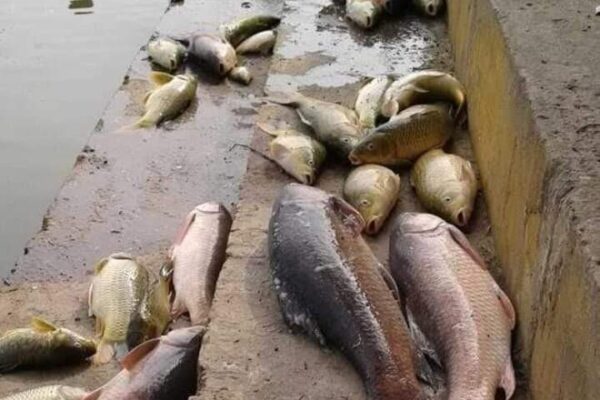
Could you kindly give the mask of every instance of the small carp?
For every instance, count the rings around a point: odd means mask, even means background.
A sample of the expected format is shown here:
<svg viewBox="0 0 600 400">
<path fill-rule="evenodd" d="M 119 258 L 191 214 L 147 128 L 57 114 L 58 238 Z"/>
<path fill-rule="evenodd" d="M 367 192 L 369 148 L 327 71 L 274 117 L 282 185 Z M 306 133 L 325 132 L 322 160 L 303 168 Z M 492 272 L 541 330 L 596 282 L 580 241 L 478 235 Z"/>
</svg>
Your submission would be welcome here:
<svg viewBox="0 0 600 400">
<path fill-rule="evenodd" d="M 353 170 L 346 179 L 343 190 L 343 194 L 345 199 L 360 212 L 366 224 L 365 230 L 367 234 L 374 235 L 378 233 L 385 222 L 388 216 L 397 203 L 400 189 L 400 177 L 388 168 L 377 165 L 368 164 L 359 167 Z"/>
<path fill-rule="evenodd" d="M 235 47 L 247 39 L 256 34 L 263 31 L 270 30 L 278 26 L 281 20 L 279 17 L 268 15 L 256 15 L 254 16 L 247 17 L 233 23 L 221 25 L 219 29 L 221 36 Z"/>
<path fill-rule="evenodd" d="M 244 66 L 239 66 L 232 69 L 229 74 L 229 78 L 245 85 L 249 85 L 253 78 L 249 70 Z"/>
<path fill-rule="evenodd" d="M 372 163 L 393 166 L 399 165 L 408 161 L 412 161 L 430 149 L 443 147 L 454 131 L 454 125 L 449 113 L 449 107 L 443 104 L 434 104 L 432 105 L 419 105 L 410 107 L 377 128 L 361 140 L 352 151 L 349 157 L 350 161 L 354 164 Z"/>
<path fill-rule="evenodd" d="M 298 131 L 292 130 L 273 130 L 262 124 L 258 124 L 259 128 L 274 137 L 269 146 L 271 155 L 280 167 L 301 183 L 311 185 L 316 181 L 317 174 L 326 158 L 326 150 L 324 146 L 316 140 Z"/>
<path fill-rule="evenodd" d="M 303 123 L 311 127 L 317 140 L 322 143 L 340 157 L 346 159 L 354 146 L 359 140 L 362 135 L 361 131 L 358 126 L 358 118 L 355 112 L 343 106 L 336 104 L 311 98 L 298 93 L 292 93 L 269 97 L 269 100 L 274 103 L 291 106 L 295 108 Z"/>
<path fill-rule="evenodd" d="M 83 400 L 135 400 L 139 399 L 148 400 L 186 400 L 196 392 L 197 386 L 197 370 L 198 358 L 202 337 L 205 327 L 194 327 L 175 330 L 164 336 L 147 341 L 134 348 L 121 362 L 123 370 L 102 387 L 86 396 Z"/>
<path fill-rule="evenodd" d="M 461 227 L 467 225 L 472 213 L 477 192 L 477 179 L 471 163 L 457 155 L 448 154 L 438 148 L 426 153 L 419 158 L 412 168 L 410 181 L 420 201 L 426 209 Z"/>
<path fill-rule="evenodd" d="M 288 184 L 274 204 L 269 227 L 269 253 L 274 285 L 285 322 L 293 329 L 302 331 L 323 345 L 327 342 L 339 348 L 352 363 L 362 379 L 369 398 L 385 400 L 404 399 L 420 400 L 421 392 L 413 363 L 412 343 L 400 308 L 385 280 L 389 273 L 382 267 L 360 234 L 364 226 L 361 215 L 346 202 L 319 189 L 299 184 Z"/>
<path fill-rule="evenodd" d="M 411 106 L 417 104 L 429 103 L 437 101 L 448 101 L 454 104 L 453 115 L 458 116 L 463 112 L 466 101 L 466 94 L 464 86 L 454 77 L 447 73 L 432 70 L 415 72 L 393 82 L 384 95 L 383 103 L 381 108 L 382 116 L 391 117 Z"/>
<path fill-rule="evenodd" d="M 259 53 L 265 55 L 271 53 L 276 41 L 276 33 L 272 30 L 268 30 L 255 34 L 242 42 L 241 44 L 236 47 L 236 54 L 244 54 Z"/>
<path fill-rule="evenodd" d="M 197 79 L 189 75 L 178 75 L 174 76 L 164 73 L 154 71 L 150 73 L 150 81 L 156 86 L 155 89 L 148 93 L 145 99 L 145 114 L 134 126 L 139 128 L 156 126 L 164 121 L 174 119 L 187 109 L 195 97 L 197 85 Z"/>
<path fill-rule="evenodd" d="M 360 90 L 355 105 L 355 109 L 358 115 L 361 127 L 366 130 L 374 128 L 376 124 L 377 118 L 379 116 L 384 94 L 392 82 L 391 78 L 385 76 L 381 76 L 373 79 Z"/>
<path fill-rule="evenodd" d="M 40 318 L 33 318 L 29 328 L 11 330 L 0 336 L 0 373 L 6 373 L 16 369 L 30 367 L 41 368 L 75 363 L 80 362 L 95 354 L 96 348 L 94 341 L 85 338 L 67 329 L 58 327 Z"/>
<path fill-rule="evenodd" d="M 147 49 L 150 60 L 154 63 L 170 72 L 175 71 L 180 67 L 185 55 L 186 48 L 179 43 L 173 40 L 166 38 L 159 38 L 149 42 Z"/>
<path fill-rule="evenodd" d="M 176 239 L 170 250 L 170 260 L 173 271 L 173 284 L 175 295 L 172 307 L 172 316 L 177 317 L 187 312 L 193 325 L 207 325 L 209 318 L 209 312 L 215 291 L 217 280 L 226 257 L 226 249 L 232 221 L 231 215 L 221 203 L 209 202 L 198 206 L 189 213 L 179 231 Z"/>
<path fill-rule="evenodd" d="M 421 13 L 427 16 L 434 17 L 441 13 L 444 9 L 445 4 L 445 0 L 413 0 L 413 6 Z"/>
<path fill-rule="evenodd" d="M 483 400 L 494 400 L 498 386 L 502 388 L 506 399 L 510 399 L 515 389 L 515 379 L 511 356 L 511 332 L 515 324 L 515 312 L 509 299 L 490 275 L 482 258 L 459 229 L 432 214 L 404 213 L 396 221 L 390 241 L 390 268 L 404 298 L 413 320 L 409 319 L 409 325 L 415 323 L 426 339 L 431 342 L 447 374 L 448 400 L 478 399 Z"/>
<path fill-rule="evenodd" d="M 236 65 L 238 61 L 235 50 L 229 42 L 217 36 L 208 34 L 195 34 L 189 39 L 188 54 L 190 58 L 205 68 L 209 72 L 221 77 L 226 76 Z"/>
<path fill-rule="evenodd" d="M 383 11 L 383 5 L 381 0 L 346 0 L 346 17 L 363 29 L 370 29 L 375 25 Z"/>
<path fill-rule="evenodd" d="M 24 392 L 18 393 L 1 398 L 0 400 L 83 400 L 86 394 L 85 390 L 78 388 L 60 385 L 54 385 L 50 386 L 46 386 L 28 390 Z"/>
<path fill-rule="evenodd" d="M 150 277 L 148 271 L 134 260 L 130 255 L 123 253 L 117 253 L 99 261 L 95 267 L 95 275 L 89 290 L 89 316 L 96 316 L 96 332 L 101 339 L 93 361 L 97 364 L 109 362 L 116 351 L 117 357 L 121 358 L 126 352 L 146 339 L 160 335 L 167 325 L 159 326 L 155 325 L 155 319 L 148 315 L 151 310 L 148 304 L 149 281 Z"/>
</svg>

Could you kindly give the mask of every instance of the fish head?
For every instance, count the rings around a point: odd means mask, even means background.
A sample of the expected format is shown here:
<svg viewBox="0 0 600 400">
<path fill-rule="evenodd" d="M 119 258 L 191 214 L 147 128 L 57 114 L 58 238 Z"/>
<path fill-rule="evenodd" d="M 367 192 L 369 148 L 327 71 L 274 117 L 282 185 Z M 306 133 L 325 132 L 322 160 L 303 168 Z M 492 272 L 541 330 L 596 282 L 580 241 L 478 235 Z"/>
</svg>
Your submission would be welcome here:
<svg viewBox="0 0 600 400">
<path fill-rule="evenodd" d="M 373 2 L 369 1 L 348 1 L 346 8 L 346 16 L 355 23 L 359 26 L 363 28 L 368 29 L 372 28 L 375 23 L 379 13 L 379 9 Z"/>
<path fill-rule="evenodd" d="M 319 155 L 311 147 L 305 146 L 294 147 L 285 141 L 292 141 L 296 138 L 283 136 L 274 140 L 271 145 L 271 153 L 279 165 L 287 172 L 300 182 L 306 185 L 311 185 L 315 182 L 317 171 L 323 161 Z"/>
<path fill-rule="evenodd" d="M 237 56 L 234 48 L 227 42 L 223 41 L 222 47 L 219 52 L 218 61 L 218 71 L 221 76 L 225 76 L 236 66 L 237 62 Z"/>
<path fill-rule="evenodd" d="M 387 212 L 386 211 L 385 200 L 378 193 L 371 191 L 364 191 L 357 196 L 351 203 L 355 205 L 365 221 L 365 232 L 370 235 L 374 235 L 378 233 L 384 223 Z"/>
<path fill-rule="evenodd" d="M 473 211 L 473 202 L 463 188 L 457 187 L 453 189 L 451 185 L 446 188 L 440 199 L 440 204 L 438 205 L 440 214 L 447 220 L 460 227 L 463 227 L 467 225 Z"/>
<path fill-rule="evenodd" d="M 59 328 L 53 332 L 52 340 L 56 347 L 60 349 L 62 354 L 65 358 L 71 358 L 70 355 L 74 358 L 81 358 L 82 355 L 85 358 L 90 357 L 96 353 L 96 343 L 92 340 L 84 337 L 72 331 L 63 328 Z"/>
<path fill-rule="evenodd" d="M 381 163 L 388 159 L 392 158 L 395 150 L 395 144 L 390 135 L 384 132 L 373 132 L 362 139 L 351 151 L 349 157 L 350 162 L 355 165 L 359 165 L 365 163 L 372 163 L 376 164 Z"/>
<path fill-rule="evenodd" d="M 165 336 L 163 336 L 162 340 L 163 342 L 172 346 L 179 347 L 195 348 L 200 346 L 200 342 L 202 337 L 206 330 L 206 328 L 202 326 L 194 326 L 187 328 L 177 329 L 170 332 Z"/>
<path fill-rule="evenodd" d="M 448 224 L 444 220 L 437 216 L 429 213 L 405 212 L 398 216 L 395 223 L 395 230 L 403 234 L 416 234 L 436 231 L 438 229 Z"/>
</svg>

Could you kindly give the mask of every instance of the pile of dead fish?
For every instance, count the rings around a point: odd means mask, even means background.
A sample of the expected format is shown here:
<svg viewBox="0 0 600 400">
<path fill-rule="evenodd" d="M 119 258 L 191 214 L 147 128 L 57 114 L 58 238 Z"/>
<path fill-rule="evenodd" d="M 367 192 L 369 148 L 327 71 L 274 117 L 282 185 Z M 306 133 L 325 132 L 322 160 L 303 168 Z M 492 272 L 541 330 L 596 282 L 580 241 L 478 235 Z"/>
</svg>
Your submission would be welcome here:
<svg viewBox="0 0 600 400">
<path fill-rule="evenodd" d="M 139 399 L 152 400 L 167 399 L 184 400 L 196 393 L 198 356 L 202 338 L 209 320 L 209 313 L 218 277 L 224 260 L 232 219 L 226 208 L 219 203 L 209 202 L 200 205 L 190 212 L 182 225 L 162 267 L 158 277 L 129 254 L 115 253 L 96 263 L 88 297 L 89 317 L 95 317 L 97 340 L 85 338 L 67 329 L 58 327 L 40 318 L 33 318 L 31 327 L 9 331 L 0 337 L 0 374 L 26 369 L 41 369 L 79 363 L 90 358 L 93 364 L 105 364 L 115 357 L 121 362 L 122 371 L 104 385 L 91 392 L 78 388 L 58 385 L 42 387 L 8 397 L 4 400 L 54 400 Z M 184 314 L 189 315 L 191 327 L 173 330 L 164 336 L 170 322 Z"/>
<path fill-rule="evenodd" d="M 369 399 L 422 399 L 432 395 L 451 400 L 471 398 L 494 400 L 498 388 L 503 389 L 508 400 L 516 388 L 511 356 L 511 332 L 515 324 L 515 313 L 510 301 L 487 270 L 485 262 L 460 229 L 469 223 L 477 191 L 477 180 L 471 164 L 459 156 L 445 153 L 442 149 L 451 137 L 459 121 L 466 122 L 466 97 L 464 87 L 452 75 L 437 71 L 420 71 L 392 81 L 388 76 L 375 78 L 360 90 L 354 110 L 294 93 L 272 95 L 270 101 L 295 108 L 302 122 L 311 128 L 311 135 L 295 131 L 270 131 L 269 127 L 259 126 L 276 136 L 270 146 L 272 159 L 304 185 L 293 183 L 286 186 L 274 204 L 269 229 L 269 252 L 274 285 L 285 321 L 292 329 L 306 333 L 322 345 L 329 344 L 339 348 L 353 364 L 363 380 Z M 411 183 L 422 205 L 432 213 L 402 213 L 394 222 L 389 243 L 389 271 L 381 264 L 363 238 L 362 233 L 373 235 L 378 233 L 398 201 L 401 179 L 391 168 L 411 167 Z M 328 150 L 341 161 L 359 165 L 347 177 L 342 191 L 344 199 L 307 185 L 313 183 Z"/>
<path fill-rule="evenodd" d="M 442 13 L 445 7 L 445 0 L 351 0 L 346 0 L 346 17 L 362 29 L 370 29 L 375 26 L 384 13 L 392 15 L 397 15 L 404 12 L 412 6 L 418 13 L 431 17 L 435 17 Z"/>
<path fill-rule="evenodd" d="M 276 35 L 274 29 L 280 24 L 280 18 L 268 15 L 256 15 L 228 24 L 221 25 L 218 33 L 195 33 L 186 38 L 157 37 L 147 44 L 147 51 L 151 63 L 164 71 L 153 71 L 150 75 L 150 81 L 156 88 L 148 93 L 144 101 L 144 116 L 133 126 L 137 128 L 151 127 L 175 118 L 185 111 L 195 98 L 199 79 L 189 70 L 191 66 L 199 68 L 206 73 L 221 78 L 226 77 L 246 85 L 250 84 L 252 75 L 248 68 L 241 64 L 239 56 L 253 54 L 269 55 L 275 45 Z M 183 67 L 187 67 L 188 71 L 182 74 L 175 74 Z"/>
</svg>

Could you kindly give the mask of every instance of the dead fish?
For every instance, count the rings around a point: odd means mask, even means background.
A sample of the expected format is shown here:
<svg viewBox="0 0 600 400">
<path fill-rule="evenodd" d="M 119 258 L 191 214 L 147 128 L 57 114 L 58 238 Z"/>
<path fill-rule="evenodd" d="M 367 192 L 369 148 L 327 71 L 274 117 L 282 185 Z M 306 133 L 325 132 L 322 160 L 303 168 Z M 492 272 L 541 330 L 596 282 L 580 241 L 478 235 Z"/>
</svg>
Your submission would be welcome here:
<svg viewBox="0 0 600 400">
<path fill-rule="evenodd" d="M 31 328 L 16 329 L 5 332 L 0 338 L 0 373 L 6 373 L 16 369 L 29 367 L 40 368 L 70 364 L 80 362 L 92 356 L 96 351 L 96 346 L 93 340 L 87 339 L 67 329 L 58 327 L 40 318 L 32 318 Z"/>
<path fill-rule="evenodd" d="M 197 85 L 197 79 L 190 75 L 178 75 L 174 76 L 169 74 L 154 71 L 150 73 L 150 81 L 155 85 L 155 89 L 151 91 L 146 95 L 144 104 L 145 112 L 143 116 L 134 126 L 140 128 L 156 126 L 162 122 L 175 118 L 188 108 L 195 96 Z"/>
<path fill-rule="evenodd" d="M 367 130 L 375 127 L 377 118 L 379 116 L 384 94 L 392 81 L 388 76 L 381 76 L 373 79 L 360 90 L 355 105 L 355 109 L 358 115 L 360 124 L 362 128 Z"/>
<path fill-rule="evenodd" d="M 346 0 L 346 17 L 363 29 L 370 29 L 376 24 L 383 10 L 383 0 Z"/>
<path fill-rule="evenodd" d="M 382 274 L 387 271 L 381 266 L 360 234 L 364 225 L 361 215 L 351 206 L 339 198 L 312 187 L 296 184 L 288 184 L 274 204 L 269 229 L 269 253 L 274 285 L 285 322 L 293 329 L 303 331 L 323 345 L 327 342 L 340 349 L 352 363 L 364 382 L 369 398 L 383 400 L 408 399 L 421 399 L 420 389 L 416 380 L 411 341 L 400 309 Z"/>
<path fill-rule="evenodd" d="M 413 0 L 413 5 L 419 12 L 423 14 L 431 17 L 435 17 L 443 11 L 445 4 L 445 0 Z"/>
<path fill-rule="evenodd" d="M 477 179 L 471 163 L 457 155 L 448 154 L 438 148 L 423 154 L 417 161 L 412 168 L 410 181 L 420 201 L 426 209 L 461 227 L 467 225 L 472 213 L 477 192 Z"/>
<path fill-rule="evenodd" d="M 116 351 L 118 359 L 124 356 L 128 350 L 145 340 L 160 335 L 165 328 L 168 321 L 163 321 L 157 326 L 157 319 L 149 314 L 152 310 L 148 305 L 149 282 L 150 278 L 147 270 L 135 261 L 133 257 L 124 253 L 117 253 L 99 261 L 95 267 L 95 275 L 89 290 L 89 316 L 96 316 L 96 331 L 101 340 L 93 361 L 97 364 L 109 362 Z"/>
<path fill-rule="evenodd" d="M 400 177 L 388 168 L 379 165 L 367 164 L 359 167 L 353 170 L 346 179 L 343 190 L 344 198 L 354 207 L 360 212 L 366 223 L 365 230 L 367 234 L 374 235 L 378 233 L 385 222 L 388 216 L 397 203 L 400 189 Z"/>
<path fill-rule="evenodd" d="M 158 38 L 149 42 L 147 48 L 148 54 L 152 62 L 169 71 L 176 71 L 181 65 L 185 56 L 186 48 L 179 43 L 169 38 Z"/>
<path fill-rule="evenodd" d="M 206 328 L 194 326 L 189 328 L 174 330 L 167 335 L 144 342 L 132 350 L 121 362 L 123 370 L 102 387 L 86 396 L 83 400 L 166 400 L 186 400 L 197 392 L 197 367 L 202 335 Z"/>
<path fill-rule="evenodd" d="M 173 284 L 175 295 L 172 308 L 173 317 L 177 317 L 185 313 L 189 313 L 192 325 L 207 325 L 209 317 L 209 312 L 213 298 L 218 277 L 226 257 L 226 249 L 232 221 L 231 215 L 221 203 L 209 202 L 198 206 L 189 213 L 179 231 L 176 239 L 170 250 L 170 259 L 173 270 Z"/>
<path fill-rule="evenodd" d="M 229 78 L 245 85 L 249 85 L 252 80 L 252 76 L 250 72 L 246 67 L 242 66 L 239 66 L 232 69 L 229 74 Z"/>
<path fill-rule="evenodd" d="M 417 327 L 432 344 L 447 374 L 448 400 L 478 399 L 483 400 L 494 400 L 497 388 L 502 387 L 508 400 L 515 390 L 515 380 L 511 356 L 511 332 L 515 324 L 515 312 L 509 299 L 499 287 L 487 270 L 484 261 L 461 231 L 432 214 L 404 213 L 397 219 L 390 241 L 390 268 L 410 311 L 409 324 L 416 323 Z"/>
<path fill-rule="evenodd" d="M 269 97 L 268 100 L 274 103 L 291 106 L 295 108 L 303 123 L 311 127 L 314 132 L 316 139 L 339 156 L 346 159 L 354 146 L 359 140 L 362 135 L 361 131 L 358 126 L 358 119 L 355 112 L 343 106 L 333 103 L 323 101 L 308 97 L 296 92 L 289 94 L 277 94 Z"/>
<path fill-rule="evenodd" d="M 415 72 L 393 82 L 384 95 L 383 103 L 381 109 L 382 115 L 390 117 L 411 106 L 416 104 L 431 103 L 437 101 L 448 101 L 454 104 L 453 114 L 458 117 L 462 112 L 465 106 L 466 100 L 466 92 L 464 86 L 453 76 L 447 73 L 437 71 L 429 70 Z"/>
<path fill-rule="evenodd" d="M 237 46 L 245 40 L 258 33 L 263 31 L 270 30 L 278 26 L 281 20 L 279 17 L 268 15 L 256 15 L 254 16 L 246 17 L 233 23 L 221 25 L 219 29 L 221 36 L 235 47 Z"/>
<path fill-rule="evenodd" d="M 244 41 L 236 47 L 236 54 L 246 54 L 259 53 L 265 55 L 271 53 L 276 41 L 276 33 L 272 30 L 267 30 L 253 35 Z"/>
<path fill-rule="evenodd" d="M 311 185 L 315 182 L 319 171 L 326 158 L 326 150 L 324 146 L 315 139 L 295 130 L 274 130 L 262 124 L 258 124 L 259 128 L 274 137 L 269 146 L 271 155 L 280 167 L 301 183 Z"/>
<path fill-rule="evenodd" d="M 1 398 L 1 400 L 82 400 L 86 394 L 86 391 L 80 388 L 61 385 L 53 385 L 49 386 L 40 387 L 11 395 Z"/>
<path fill-rule="evenodd" d="M 226 76 L 236 65 L 238 61 L 235 51 L 231 44 L 222 38 L 214 35 L 206 34 L 195 34 L 189 40 L 188 53 L 191 59 L 195 60 L 199 64 L 207 69 L 207 71 L 221 77 Z"/>
<path fill-rule="evenodd" d="M 361 140 L 352 151 L 349 157 L 350 161 L 356 165 L 367 163 L 395 166 L 412 161 L 425 152 L 433 148 L 440 148 L 447 142 L 454 130 L 453 122 L 449 114 L 449 108 L 443 104 L 419 105 L 410 107 L 391 119 L 386 123 L 378 127 Z"/>
</svg>

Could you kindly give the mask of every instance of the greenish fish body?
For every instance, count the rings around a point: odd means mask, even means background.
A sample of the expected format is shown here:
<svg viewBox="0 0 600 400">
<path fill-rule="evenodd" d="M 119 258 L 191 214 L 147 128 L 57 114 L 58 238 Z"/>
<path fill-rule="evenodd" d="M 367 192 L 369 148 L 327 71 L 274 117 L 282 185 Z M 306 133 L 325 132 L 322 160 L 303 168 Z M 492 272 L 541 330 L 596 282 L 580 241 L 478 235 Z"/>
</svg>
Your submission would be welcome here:
<svg viewBox="0 0 600 400">
<path fill-rule="evenodd" d="M 267 30 L 253 35 L 244 41 L 236 47 L 236 53 L 239 54 L 254 54 L 252 53 L 269 54 L 272 50 L 276 41 L 276 35 L 275 31 L 271 30 Z"/>
<path fill-rule="evenodd" d="M 279 17 L 268 15 L 256 15 L 241 19 L 233 23 L 221 25 L 219 30 L 223 38 L 229 42 L 235 47 L 250 37 L 260 32 L 272 29 L 279 25 L 281 20 Z"/>
<path fill-rule="evenodd" d="M 391 79 L 386 76 L 381 76 L 373 79 L 360 90 L 355 105 L 355 109 L 358 115 L 361 127 L 366 130 L 371 129 L 375 127 L 377 118 L 380 113 L 384 94 L 391 83 Z"/>
<path fill-rule="evenodd" d="M 137 127 L 150 127 L 155 126 L 164 121 L 173 119 L 180 115 L 191 103 L 195 96 L 197 85 L 197 79 L 189 75 L 179 75 L 173 76 L 165 73 L 157 72 L 152 72 L 150 76 L 151 81 L 155 84 L 156 88 L 147 95 L 144 106 L 145 112 L 144 116 L 134 125 Z"/>
<path fill-rule="evenodd" d="M 423 154 L 414 165 L 411 172 L 411 184 L 414 188 L 420 201 L 426 209 L 440 216 L 455 225 L 463 227 L 468 223 L 472 213 L 477 192 L 477 179 L 471 163 L 459 156 L 446 153 L 442 150 L 436 149 Z"/>
<path fill-rule="evenodd" d="M 374 130 L 361 140 L 352 151 L 349 158 L 352 163 L 357 165 L 367 163 L 371 163 L 390 166 L 396 166 L 412 161 L 430 149 L 443 147 L 454 131 L 454 122 L 450 116 L 448 106 L 444 104 L 432 104 L 430 105 L 416 105 L 405 110 Z"/>
<path fill-rule="evenodd" d="M 80 362 L 93 355 L 97 351 L 94 341 L 83 337 L 67 329 L 57 327 L 50 323 L 39 318 L 33 318 L 30 328 L 17 329 L 9 331 L 0 336 L 0 373 L 6 373 L 16 369 L 29 368 L 43 368 Z"/>
<path fill-rule="evenodd" d="M 169 71 L 175 71 L 182 65 L 186 50 L 181 44 L 173 40 L 166 38 L 158 38 L 148 42 L 147 51 L 152 62 Z"/>
<path fill-rule="evenodd" d="M 367 234 L 374 235 L 378 233 L 387 219 L 390 213 L 397 203 L 400 189 L 400 177 L 388 168 L 378 165 L 368 164 L 355 168 L 346 179 L 343 190 L 344 199 L 359 211 L 365 221 L 365 231 Z"/>
</svg>

